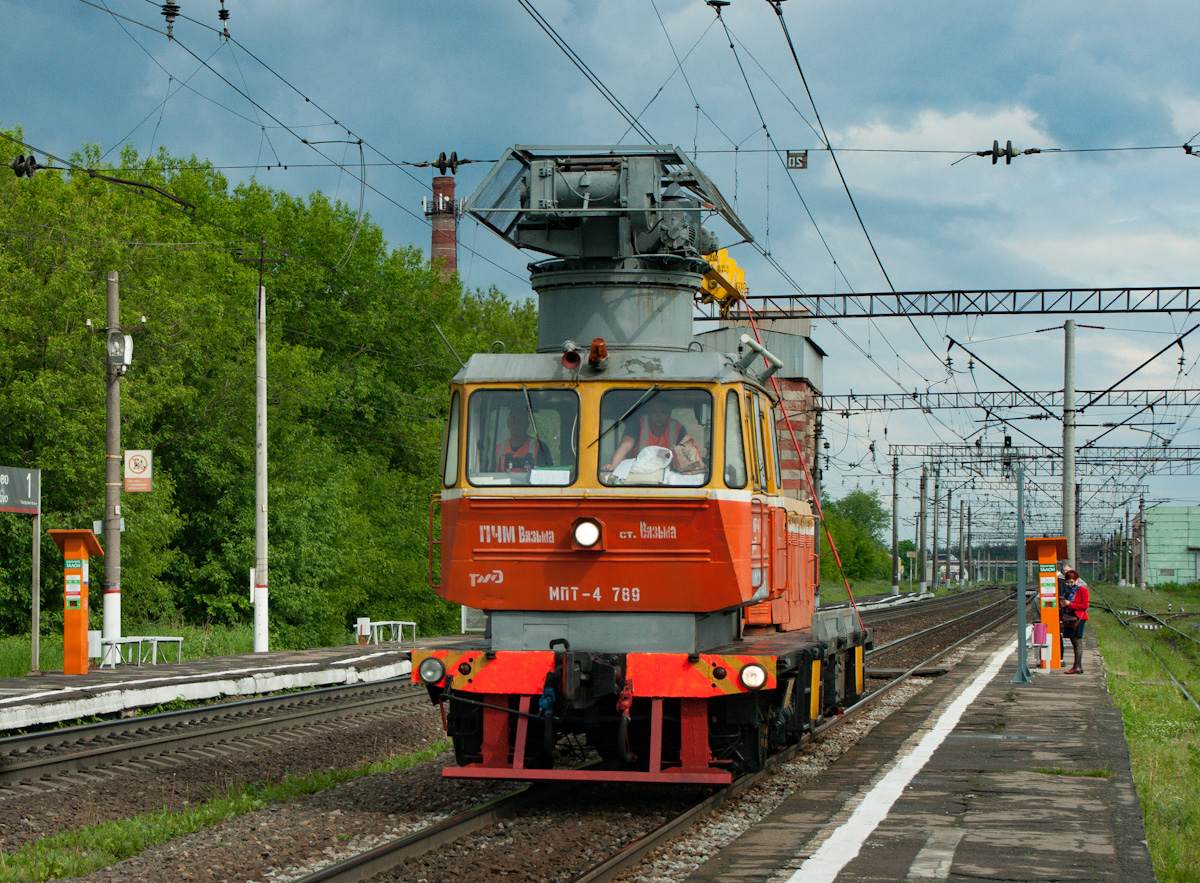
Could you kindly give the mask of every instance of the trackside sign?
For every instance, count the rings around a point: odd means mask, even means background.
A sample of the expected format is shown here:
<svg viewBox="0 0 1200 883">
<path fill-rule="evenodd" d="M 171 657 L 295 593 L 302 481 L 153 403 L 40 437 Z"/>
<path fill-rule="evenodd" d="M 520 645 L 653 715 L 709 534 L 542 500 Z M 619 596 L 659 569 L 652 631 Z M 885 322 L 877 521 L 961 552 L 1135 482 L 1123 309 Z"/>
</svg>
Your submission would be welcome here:
<svg viewBox="0 0 1200 883">
<path fill-rule="evenodd" d="M 39 511 L 38 504 L 40 497 L 40 471 L 0 465 L 0 511 L 37 515 Z"/>
</svg>

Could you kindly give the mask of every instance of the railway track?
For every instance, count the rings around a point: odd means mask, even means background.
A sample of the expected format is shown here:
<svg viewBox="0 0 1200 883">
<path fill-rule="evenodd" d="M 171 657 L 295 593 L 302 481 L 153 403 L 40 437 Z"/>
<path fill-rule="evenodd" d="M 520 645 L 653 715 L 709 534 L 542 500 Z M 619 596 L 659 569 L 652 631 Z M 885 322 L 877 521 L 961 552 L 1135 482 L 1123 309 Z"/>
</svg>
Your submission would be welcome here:
<svg viewBox="0 0 1200 883">
<path fill-rule="evenodd" d="M 1165 630 L 1173 633 L 1195 645 L 1200 645 L 1200 640 L 1176 628 L 1156 614 L 1150 613 L 1138 606 L 1115 608 L 1105 599 L 1103 608 L 1132 635 L 1154 659 L 1176 688 L 1193 707 L 1200 713 L 1200 704 L 1184 684 L 1177 679 L 1167 663 L 1138 632 L 1142 630 L 1149 630 L 1156 633 Z"/>
<path fill-rule="evenodd" d="M 402 679 L 357 685 L 330 687 L 38 732 L 0 738 L 0 798 L 24 791 L 53 789 L 64 773 L 110 774 L 122 764 L 169 756 L 177 762 L 186 762 L 186 751 L 202 750 L 234 751 L 244 741 L 270 735 L 271 739 L 294 739 L 306 735 L 315 727 L 337 725 L 337 721 L 383 714 L 409 705 L 428 702 L 426 691 Z"/>
<path fill-rule="evenodd" d="M 997 593 L 993 591 L 974 600 L 987 599 L 983 606 L 979 606 L 960 616 L 947 620 L 939 620 L 929 627 L 914 631 L 883 644 L 877 644 L 865 654 L 868 661 L 875 662 L 881 658 L 896 655 L 896 651 L 951 630 L 963 628 L 977 621 L 991 622 L 991 618 L 996 612 L 1011 606 L 1012 602 L 1011 594 L 1006 592 L 999 600 L 989 600 Z"/>
<path fill-rule="evenodd" d="M 454 874 L 441 864 L 429 865 L 427 857 L 440 851 L 455 850 L 467 862 L 488 861 L 489 844 L 499 840 L 505 848 L 536 862 L 543 832 L 564 829 L 564 811 L 557 803 L 562 790 L 535 785 L 512 793 L 483 806 L 375 848 L 302 878 L 301 883 L 345 883 L 373 879 L 392 880 L 456 878 Z M 965 622 L 975 622 L 968 633 L 949 643 L 944 641 L 932 652 L 845 710 L 843 717 L 822 726 L 799 743 L 772 757 L 764 770 L 740 778 L 725 788 L 686 800 L 687 804 L 660 821 L 629 811 L 620 823 L 620 831 L 631 836 L 581 870 L 563 876 L 546 869 L 545 875 L 578 883 L 609 882 L 637 865 L 648 853 L 679 836 L 682 832 L 721 806 L 771 775 L 810 742 L 860 715 L 899 685 L 965 643 L 989 631 L 1016 614 L 1012 600 L 994 602 L 935 627 L 894 642 L 876 652 L 895 648 L 951 630 L 963 630 Z M 571 809 L 608 803 L 600 788 L 575 789 L 569 795 Z M 643 789 L 627 788 L 631 808 L 639 806 L 646 793 Z M 612 830 L 612 822 L 602 815 L 600 825 Z M 496 836 L 485 832 L 503 825 Z M 520 831 L 532 832 L 525 840 Z"/>
</svg>

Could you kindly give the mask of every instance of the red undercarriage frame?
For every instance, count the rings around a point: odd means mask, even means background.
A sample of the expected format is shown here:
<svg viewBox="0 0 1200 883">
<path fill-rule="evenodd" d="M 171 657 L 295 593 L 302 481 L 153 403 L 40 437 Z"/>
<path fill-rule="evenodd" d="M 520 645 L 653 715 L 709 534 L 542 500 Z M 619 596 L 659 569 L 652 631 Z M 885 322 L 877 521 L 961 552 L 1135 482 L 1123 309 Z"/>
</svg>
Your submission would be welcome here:
<svg viewBox="0 0 1200 883">
<path fill-rule="evenodd" d="M 521 695 L 515 720 L 515 737 L 510 739 L 513 716 L 508 710 L 490 707 L 483 708 L 483 762 L 442 769 L 444 777 L 505 779 L 527 781 L 620 781 L 624 782 L 726 785 L 732 781 L 731 772 L 713 768 L 708 736 L 708 698 L 680 698 L 681 734 L 680 765 L 664 767 L 662 757 L 663 731 L 663 698 L 652 699 L 649 771 L 610 769 L 552 769 L 526 768 L 523 762 L 529 732 L 530 712 L 533 697 Z M 482 697 L 490 705 L 498 705 L 505 697 Z"/>
</svg>

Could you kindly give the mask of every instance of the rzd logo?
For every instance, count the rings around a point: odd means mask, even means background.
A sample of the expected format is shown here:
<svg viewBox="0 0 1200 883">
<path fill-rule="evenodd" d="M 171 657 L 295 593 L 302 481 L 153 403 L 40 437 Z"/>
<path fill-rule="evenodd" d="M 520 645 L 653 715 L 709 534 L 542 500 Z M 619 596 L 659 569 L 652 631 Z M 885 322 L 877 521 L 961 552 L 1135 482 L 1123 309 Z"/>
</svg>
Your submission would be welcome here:
<svg viewBox="0 0 1200 883">
<path fill-rule="evenodd" d="M 470 584 L 473 587 L 480 584 L 484 584 L 488 583 L 499 584 L 503 583 L 503 572 L 500 570 L 494 570 L 490 572 L 482 574 L 473 573 L 469 574 Z"/>
</svg>

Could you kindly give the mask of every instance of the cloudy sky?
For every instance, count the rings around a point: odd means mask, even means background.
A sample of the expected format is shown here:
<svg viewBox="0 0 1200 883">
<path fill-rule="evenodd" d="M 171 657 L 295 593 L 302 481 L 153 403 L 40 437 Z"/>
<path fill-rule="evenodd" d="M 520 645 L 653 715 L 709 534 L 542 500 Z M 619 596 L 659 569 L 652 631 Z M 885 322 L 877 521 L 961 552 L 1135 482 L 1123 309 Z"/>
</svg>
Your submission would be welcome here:
<svg viewBox="0 0 1200 883">
<path fill-rule="evenodd" d="M 209 159 L 235 182 L 251 177 L 302 196 L 319 189 L 357 209 L 365 175 L 365 209 L 393 244 L 429 245 L 421 207 L 433 172 L 412 165 L 452 151 L 473 161 L 458 171 L 458 195 L 469 196 L 494 160 L 511 144 L 637 144 L 641 138 L 535 21 L 536 12 L 655 140 L 693 152 L 760 243 L 787 272 L 786 279 L 748 245 L 733 250 L 755 294 L 830 293 L 997 288 L 1200 286 L 1199 157 L 1181 149 L 1200 135 L 1200 91 L 1193 68 L 1200 28 L 1200 6 L 1175 0 L 1141 2 L 886 3 L 785 0 L 781 10 L 804 76 L 797 69 L 779 18 L 767 0 L 732 0 L 719 18 L 702 0 L 340 0 L 226 0 L 230 42 L 220 36 L 219 0 L 183 0 L 171 42 L 158 3 L 134 0 L 0 0 L 4 31 L 0 39 L 0 126 L 21 126 L 35 148 L 65 156 L 89 142 L 115 162 L 123 145 Z M 1004 390 L 1008 385 L 959 349 L 946 366 L 948 336 L 1027 391 L 1062 389 L 1062 316 L 819 320 L 813 337 L 826 351 L 824 394 Z M 887 444 L 1001 443 L 1006 430 L 977 410 L 826 418 L 827 487 L 834 497 L 857 485 L 891 494 Z M 1197 323 L 1193 315 L 1077 315 L 1078 329 L 1077 388 L 1103 390 Z M 460 274 L 470 286 L 496 285 L 515 296 L 528 295 L 524 255 L 468 220 L 460 228 Z M 1187 408 L 1158 409 L 1105 436 L 1103 445 L 1200 445 L 1200 423 Z M 1199 332 L 1128 379 L 1125 389 L 1194 388 Z M 1150 477 L 1150 501 L 1200 505 L 1200 477 Z M 1023 431 L 1049 445 L 1061 444 L 1061 422 L 1028 420 L 1030 409 L 1004 414 Z M 1079 418 L 1081 445 L 1133 412 L 1094 409 Z M 994 142 L 1042 150 L 1004 164 L 974 155 Z M 902 461 L 901 511 L 910 516 L 920 462 Z M 787 173 L 776 151 L 809 150 L 809 168 Z M 1053 517 L 1032 527 L 1054 532 Z"/>
</svg>

